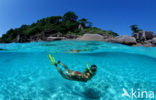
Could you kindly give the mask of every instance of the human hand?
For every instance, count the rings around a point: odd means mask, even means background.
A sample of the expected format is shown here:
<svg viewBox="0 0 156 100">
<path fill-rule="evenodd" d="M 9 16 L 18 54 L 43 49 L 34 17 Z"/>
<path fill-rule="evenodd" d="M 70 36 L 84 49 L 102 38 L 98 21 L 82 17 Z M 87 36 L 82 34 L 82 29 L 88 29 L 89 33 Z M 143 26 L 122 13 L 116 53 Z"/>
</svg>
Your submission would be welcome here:
<svg viewBox="0 0 156 100">
<path fill-rule="evenodd" d="M 60 60 L 57 62 L 60 63 Z"/>
</svg>

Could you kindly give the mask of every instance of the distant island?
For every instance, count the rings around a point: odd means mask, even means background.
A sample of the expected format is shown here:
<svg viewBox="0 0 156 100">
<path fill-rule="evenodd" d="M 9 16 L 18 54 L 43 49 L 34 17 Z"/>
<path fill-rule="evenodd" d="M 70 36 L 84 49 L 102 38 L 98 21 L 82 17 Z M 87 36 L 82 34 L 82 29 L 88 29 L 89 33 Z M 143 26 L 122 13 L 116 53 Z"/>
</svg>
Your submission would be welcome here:
<svg viewBox="0 0 156 100">
<path fill-rule="evenodd" d="M 101 29 L 94 27 L 92 27 L 92 23 L 85 18 L 79 19 L 78 20 L 78 16 L 73 12 L 68 12 L 61 16 L 53 16 L 45 18 L 39 20 L 35 23 L 33 23 L 30 25 L 23 25 L 19 28 L 14 29 L 10 29 L 10 30 L 5 33 L 7 34 L 2 35 L 1 39 L 0 37 L 0 42 L 6 43 L 17 42 L 23 42 L 40 41 L 44 41 L 48 40 L 48 37 L 63 37 L 71 39 L 72 38 L 76 38 L 76 37 L 84 34 L 85 33 L 94 33 L 107 34 L 113 36 L 118 36 L 118 34 L 114 32 L 110 31 L 101 30 Z"/>
<path fill-rule="evenodd" d="M 92 22 L 89 21 L 85 18 L 83 18 L 79 19 L 77 15 L 73 12 L 69 11 L 62 16 L 53 16 L 45 18 L 39 20 L 35 23 L 33 23 L 30 25 L 22 25 L 21 27 L 13 29 L 8 30 L 5 35 L 4 33 L 0 39 L 0 43 L 10 43 L 15 42 L 22 43 L 26 42 L 43 41 L 63 40 L 75 39 L 78 40 L 93 40 L 111 42 L 118 43 L 135 46 L 144 46 L 148 47 L 152 46 L 156 46 L 156 37 L 154 33 L 150 31 L 143 31 L 140 29 L 139 29 L 137 25 L 130 25 L 132 32 L 133 30 L 132 37 L 126 35 L 120 36 L 116 33 L 110 30 L 109 31 L 103 30 L 99 28 L 95 27 L 92 27 Z"/>
</svg>

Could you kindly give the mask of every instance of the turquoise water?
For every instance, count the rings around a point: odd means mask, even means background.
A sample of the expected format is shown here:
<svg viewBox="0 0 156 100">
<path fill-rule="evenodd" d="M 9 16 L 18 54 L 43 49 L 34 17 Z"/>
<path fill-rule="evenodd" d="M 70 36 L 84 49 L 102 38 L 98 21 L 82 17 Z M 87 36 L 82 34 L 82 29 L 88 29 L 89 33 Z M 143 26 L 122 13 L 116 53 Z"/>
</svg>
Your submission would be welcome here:
<svg viewBox="0 0 156 100">
<path fill-rule="evenodd" d="M 0 100 L 132 100 L 132 98 L 122 97 L 123 89 L 124 87 L 128 92 L 132 88 L 136 90 L 138 89 L 143 90 L 156 92 L 156 48 L 152 47 L 151 48 L 141 47 L 131 47 L 119 44 L 115 44 L 102 42 L 88 41 L 89 42 L 77 41 L 57 41 L 55 42 L 43 42 L 25 43 L 21 44 L 17 43 L 5 44 L 0 44 L 0 48 L 5 49 L 0 51 Z M 86 62 L 89 62 L 89 65 L 93 64 L 97 65 L 98 69 L 97 74 L 90 80 L 87 83 L 67 80 L 61 77 L 55 67 L 51 65 L 49 60 L 47 56 L 49 53 L 53 54 L 56 60 L 59 60 L 68 66 L 71 70 L 77 70 L 83 72 L 86 68 Z M 72 50 L 80 50 L 80 52 L 72 52 Z M 150 100 L 149 98 L 147 99 L 143 98 L 138 100 Z"/>
</svg>

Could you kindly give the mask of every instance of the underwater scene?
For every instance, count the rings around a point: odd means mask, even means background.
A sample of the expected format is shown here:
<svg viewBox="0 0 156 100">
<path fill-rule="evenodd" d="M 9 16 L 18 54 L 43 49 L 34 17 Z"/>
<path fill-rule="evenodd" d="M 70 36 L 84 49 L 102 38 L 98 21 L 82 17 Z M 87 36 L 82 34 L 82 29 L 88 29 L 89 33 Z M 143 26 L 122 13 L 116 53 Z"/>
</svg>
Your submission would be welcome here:
<svg viewBox="0 0 156 100">
<path fill-rule="evenodd" d="M 20 43 L 0 44 L 0 100 L 139 100 L 156 100 L 156 99 L 152 98 L 156 92 L 156 47 L 132 47 L 124 45 L 119 44 L 102 42 L 94 41 L 55 41 L 53 42 L 44 42 Z M 68 80 L 62 77 L 59 73 L 56 68 L 51 62 L 48 57 L 48 54 L 52 54 L 56 61 L 60 60 L 60 61 L 66 65 L 69 69 L 77 71 L 84 72 L 87 67 L 86 64 L 87 62 L 89 66 L 94 65 L 98 66 L 97 67 L 97 71 L 95 76 L 91 79 L 86 82 Z M 124 90 L 126 90 L 129 95 L 123 97 Z M 60 67 L 63 71 L 64 71 L 64 68 Z"/>
</svg>

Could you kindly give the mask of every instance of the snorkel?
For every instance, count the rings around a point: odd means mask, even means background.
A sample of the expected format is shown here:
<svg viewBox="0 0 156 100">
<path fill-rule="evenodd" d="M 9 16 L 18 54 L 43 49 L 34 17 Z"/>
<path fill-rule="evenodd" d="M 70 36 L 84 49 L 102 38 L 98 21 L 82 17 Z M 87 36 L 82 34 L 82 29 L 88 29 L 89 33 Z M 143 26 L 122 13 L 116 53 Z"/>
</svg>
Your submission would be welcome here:
<svg viewBox="0 0 156 100">
<path fill-rule="evenodd" d="M 88 62 L 87 64 L 87 68 L 92 75 L 92 72 L 89 67 Z"/>
</svg>

